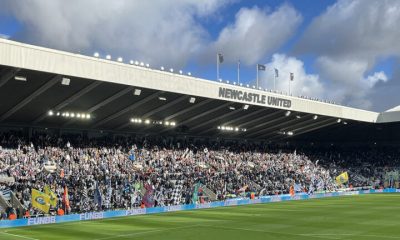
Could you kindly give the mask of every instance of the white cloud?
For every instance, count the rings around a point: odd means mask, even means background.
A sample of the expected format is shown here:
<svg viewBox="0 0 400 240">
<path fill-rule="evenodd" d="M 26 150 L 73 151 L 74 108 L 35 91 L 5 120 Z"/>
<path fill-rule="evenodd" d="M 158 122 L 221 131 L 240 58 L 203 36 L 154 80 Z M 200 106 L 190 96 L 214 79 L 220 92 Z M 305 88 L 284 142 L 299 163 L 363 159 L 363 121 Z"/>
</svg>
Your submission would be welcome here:
<svg viewBox="0 0 400 240">
<path fill-rule="evenodd" d="M 370 96 L 377 84 L 389 82 L 385 73 L 380 71 L 370 74 L 374 69 L 377 61 L 390 57 L 400 57 L 400 46 L 397 41 L 400 37 L 400 31 L 396 31 L 400 18 L 400 1 L 392 0 L 374 0 L 368 1 L 356 0 L 352 1 L 340 0 L 314 19 L 304 34 L 296 49 L 300 53 L 312 54 L 317 56 L 316 65 L 322 79 L 329 81 L 325 84 L 331 89 L 327 93 L 337 101 L 348 105 L 370 109 L 376 109 L 377 104 L 370 101 Z"/>
<path fill-rule="evenodd" d="M 364 76 L 369 70 L 368 62 L 357 58 L 350 59 L 346 57 L 344 58 L 335 58 L 324 56 L 317 58 L 316 64 L 319 70 L 321 78 L 328 81 L 327 86 L 330 90 L 326 92 L 328 98 L 333 99 L 338 102 L 341 102 L 351 106 L 355 106 L 367 109 L 371 109 L 373 105 L 368 95 L 370 92 L 379 81 L 386 82 L 388 79 L 385 73 L 381 71 L 373 73 L 372 75 Z"/>
<path fill-rule="evenodd" d="M 235 22 L 225 27 L 221 32 L 215 44 L 215 50 L 224 53 L 228 62 L 234 62 L 240 59 L 242 63 L 249 65 L 253 65 L 257 63 L 266 56 L 276 50 L 286 42 L 294 33 L 302 20 L 301 15 L 292 7 L 288 5 L 283 5 L 275 11 L 271 12 L 267 9 L 262 9 L 257 7 L 249 8 L 242 8 L 236 15 Z"/>
<path fill-rule="evenodd" d="M 320 80 L 318 75 L 306 73 L 304 67 L 304 63 L 300 60 L 294 57 L 287 56 L 283 54 L 274 54 L 271 61 L 266 64 L 266 71 L 259 71 L 260 75 L 260 85 L 264 88 L 270 89 L 274 89 L 274 68 L 278 69 L 279 72 L 279 76 L 276 80 L 276 88 L 278 91 L 289 92 L 289 87 L 290 73 L 294 73 L 294 81 L 290 82 L 291 91 L 292 95 L 296 96 L 300 95 L 322 99 L 324 95 L 324 89 L 323 85 Z"/>
<path fill-rule="evenodd" d="M 132 58 L 157 64 L 168 64 L 172 66 L 182 66 L 190 56 L 204 46 L 209 40 L 209 34 L 195 19 L 210 16 L 232 0 L 177 0 L 172 2 L 161 0 L 146 1 L 136 0 L 121 0 L 117 1 L 101 0 L 72 0 L 68 1 L 58 0 L 27 0 L 25 1 L 8 1 L 0 3 L 0 7 L 6 12 L 15 16 L 23 24 L 23 31 L 16 38 L 36 44 L 72 51 L 86 51 L 103 50 L 104 54 L 112 53 L 113 57 L 121 56 L 126 59 Z"/>
</svg>

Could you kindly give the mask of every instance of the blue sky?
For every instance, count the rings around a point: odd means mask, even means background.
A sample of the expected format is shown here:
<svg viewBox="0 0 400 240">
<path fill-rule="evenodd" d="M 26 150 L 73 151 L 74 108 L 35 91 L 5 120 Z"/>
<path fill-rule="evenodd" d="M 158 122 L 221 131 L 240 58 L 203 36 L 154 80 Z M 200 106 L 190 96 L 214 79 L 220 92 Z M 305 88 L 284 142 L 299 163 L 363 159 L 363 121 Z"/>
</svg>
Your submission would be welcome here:
<svg viewBox="0 0 400 240">
<path fill-rule="evenodd" d="M 107 1 L 103 0 L 72 0 L 67 2 L 60 0 L 6 0 L 0 2 L 0 35 L 17 41 L 91 55 L 97 50 L 103 57 L 110 53 L 115 60 L 120 55 L 126 62 L 131 59 L 147 62 L 155 68 L 164 67 L 190 71 L 197 77 L 216 80 L 216 53 L 221 52 L 226 60 L 221 65 L 220 77 L 224 80 L 237 81 L 236 63 L 241 60 L 241 82 L 253 84 L 256 77 L 256 63 L 265 64 L 268 70 L 260 73 L 260 83 L 263 88 L 273 89 L 273 68 L 279 69 L 280 75 L 278 79 L 277 90 L 287 92 L 289 75 L 292 71 L 296 77 L 291 87 L 293 95 L 303 95 L 332 100 L 342 104 L 371 110 L 382 111 L 400 104 L 397 98 L 397 92 L 400 88 L 398 67 L 400 54 L 400 47 L 398 41 L 400 34 L 396 23 L 400 21 L 400 1 L 392 0 L 325 0 L 321 1 L 309 0 L 290 0 L 286 1 L 272 0 L 206 0 L 202 1 L 188 0 L 171 1 L 157 0 L 152 1 L 130 0 Z"/>
</svg>

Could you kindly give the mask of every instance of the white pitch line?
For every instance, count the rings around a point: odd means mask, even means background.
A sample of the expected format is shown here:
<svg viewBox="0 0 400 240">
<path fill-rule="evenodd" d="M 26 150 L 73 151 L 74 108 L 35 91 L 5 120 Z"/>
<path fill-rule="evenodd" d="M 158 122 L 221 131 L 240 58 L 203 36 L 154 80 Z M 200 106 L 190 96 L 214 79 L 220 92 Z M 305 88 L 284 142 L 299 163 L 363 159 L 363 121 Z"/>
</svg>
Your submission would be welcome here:
<svg viewBox="0 0 400 240">
<path fill-rule="evenodd" d="M 370 237 L 379 238 L 396 239 L 400 239 L 400 237 L 398 236 L 392 236 L 378 235 L 374 235 L 356 234 L 324 234 L 320 233 L 322 234 L 300 234 L 298 235 L 309 236 L 353 236 Z"/>
<path fill-rule="evenodd" d="M 110 237 L 101 238 L 95 239 L 93 240 L 99 240 L 114 239 L 122 237 L 132 236 L 145 234 L 157 232 L 161 232 L 166 231 L 178 229 L 191 228 L 189 227 L 201 226 L 197 224 L 196 225 L 192 225 L 180 227 L 171 228 L 159 229 L 151 230 L 147 231 L 143 231 L 135 233 L 125 234 L 117 235 Z"/>
<path fill-rule="evenodd" d="M 16 237 L 25 239 L 34 240 L 39 240 L 39 239 L 28 237 L 20 235 L 13 234 L 5 232 L 0 232 L 2 234 L 3 234 Z"/>
</svg>

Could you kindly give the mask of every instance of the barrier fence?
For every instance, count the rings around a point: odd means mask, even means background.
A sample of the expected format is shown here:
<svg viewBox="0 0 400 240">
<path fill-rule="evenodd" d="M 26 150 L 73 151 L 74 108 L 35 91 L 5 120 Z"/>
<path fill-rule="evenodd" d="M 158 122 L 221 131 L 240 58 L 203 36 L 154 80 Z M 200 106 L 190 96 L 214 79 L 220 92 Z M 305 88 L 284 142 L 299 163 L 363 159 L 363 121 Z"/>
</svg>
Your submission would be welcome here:
<svg viewBox="0 0 400 240">
<path fill-rule="evenodd" d="M 311 195 L 304 193 L 299 193 L 292 197 L 288 194 L 284 195 L 262 196 L 256 199 L 238 198 L 201 204 L 193 204 L 159 207 L 131 209 L 127 210 L 106 211 L 102 212 L 92 212 L 59 216 L 50 216 L 24 219 L 10 220 L 4 220 L 0 221 L 0 228 L 4 228 L 19 227 L 35 225 L 59 223 L 103 219 L 117 217 L 151 214 L 177 211 L 188 210 L 202 209 L 229 206 L 233 206 L 253 204 L 287 201 L 312 199 L 329 197 L 344 196 L 377 193 L 393 193 L 400 192 L 400 189 L 388 188 L 386 189 L 372 190 L 366 190 L 342 192 L 319 193 Z"/>
</svg>

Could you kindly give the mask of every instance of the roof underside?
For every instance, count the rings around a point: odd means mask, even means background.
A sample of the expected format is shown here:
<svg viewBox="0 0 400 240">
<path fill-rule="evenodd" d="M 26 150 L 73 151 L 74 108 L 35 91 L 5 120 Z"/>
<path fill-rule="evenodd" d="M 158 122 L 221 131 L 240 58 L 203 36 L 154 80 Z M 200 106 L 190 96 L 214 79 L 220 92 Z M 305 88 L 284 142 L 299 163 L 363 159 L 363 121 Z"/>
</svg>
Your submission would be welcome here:
<svg viewBox="0 0 400 240">
<path fill-rule="evenodd" d="M 61 76 L 53 74 L 28 70 L 20 70 L 0 65 L 0 125 L 33 126 L 75 129 L 110 130 L 124 132 L 173 135 L 185 134 L 194 136 L 238 138 L 247 139 L 261 139 L 271 141 L 277 141 L 284 140 L 290 137 L 302 139 L 305 133 L 315 132 L 319 129 L 328 129 L 332 133 L 346 132 L 363 126 L 368 128 L 374 124 L 354 121 L 337 122 L 337 118 L 322 116 L 316 118 L 314 114 L 292 112 L 287 116 L 287 111 L 283 110 L 251 105 L 247 110 L 243 109 L 244 104 L 214 99 L 196 97 L 194 104 L 188 101 L 192 96 L 169 92 L 140 88 L 142 93 L 138 96 L 133 94 L 134 86 L 128 86 L 120 84 L 71 77 L 70 85 L 61 85 Z M 62 112 L 91 113 L 91 119 L 87 120 L 58 117 L 46 115 L 50 109 L 55 112 Z M 130 123 L 131 118 L 151 119 L 153 121 L 172 121 L 177 123 L 175 127 L 151 124 L 147 125 Z M 229 126 L 247 130 L 229 132 L 219 130 L 217 126 Z M 26 77 L 27 81 L 18 81 L 13 78 L 17 75 Z M 286 132 L 293 132 L 294 136 L 287 136 Z M 167 98 L 162 102 L 159 97 Z M 326 137 L 326 133 L 322 134 Z"/>
</svg>

